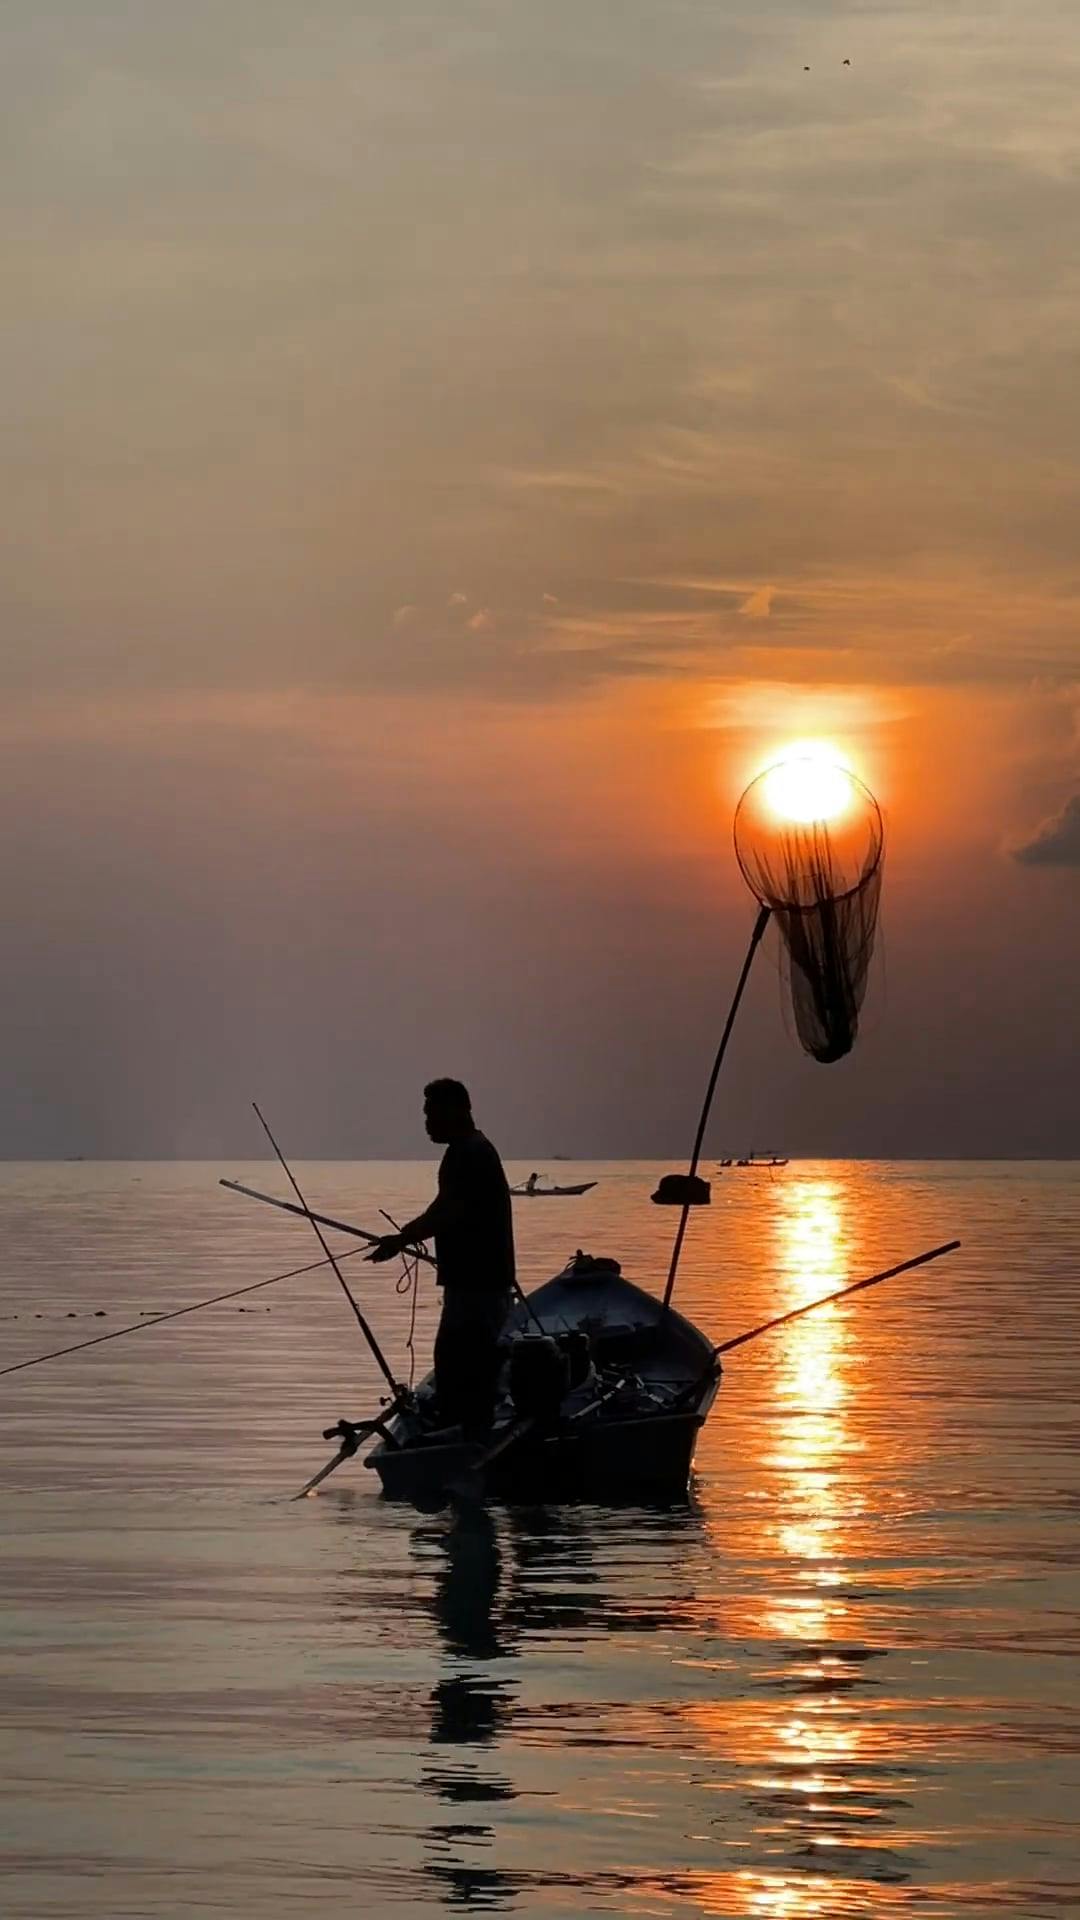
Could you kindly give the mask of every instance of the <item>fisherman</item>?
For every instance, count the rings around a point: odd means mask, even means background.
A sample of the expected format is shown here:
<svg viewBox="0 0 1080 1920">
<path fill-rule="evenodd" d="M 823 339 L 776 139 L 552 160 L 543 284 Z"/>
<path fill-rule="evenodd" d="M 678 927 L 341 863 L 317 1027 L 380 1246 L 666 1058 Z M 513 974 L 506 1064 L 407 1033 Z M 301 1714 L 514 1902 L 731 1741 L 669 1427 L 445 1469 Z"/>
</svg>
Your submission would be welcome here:
<svg viewBox="0 0 1080 1920">
<path fill-rule="evenodd" d="M 534 1193 L 538 1184 L 539 1176 L 537 1172 L 533 1170 L 528 1177 L 525 1184 L 525 1192 L 529 1194 Z"/>
<path fill-rule="evenodd" d="M 397 1234 L 383 1236 L 368 1257 L 377 1264 L 394 1258 L 406 1249 L 434 1237 L 438 1284 L 443 1287 L 443 1302 L 434 1353 L 436 1395 L 441 1419 L 447 1424 L 461 1424 L 466 1439 L 482 1442 L 492 1431 L 500 1360 L 499 1341 L 516 1281 L 511 1196 L 498 1152 L 473 1121 L 469 1091 L 456 1079 L 436 1079 L 424 1088 L 424 1120 L 429 1139 L 446 1147 L 439 1169 L 437 1195 L 426 1210 L 405 1224 Z"/>
</svg>

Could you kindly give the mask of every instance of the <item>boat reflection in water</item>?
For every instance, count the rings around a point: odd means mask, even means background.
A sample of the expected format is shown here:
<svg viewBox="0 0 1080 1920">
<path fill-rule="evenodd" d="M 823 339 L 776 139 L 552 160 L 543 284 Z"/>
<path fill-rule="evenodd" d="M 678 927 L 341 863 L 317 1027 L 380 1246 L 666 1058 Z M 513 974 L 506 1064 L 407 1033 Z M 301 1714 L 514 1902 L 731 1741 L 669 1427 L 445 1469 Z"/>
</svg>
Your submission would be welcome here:
<svg viewBox="0 0 1080 1920">
<path fill-rule="evenodd" d="M 933 1749 L 901 1680 L 890 1681 L 926 1569 L 897 1562 L 891 1522 L 910 1479 L 912 1441 L 898 1424 L 907 1389 L 882 1315 L 868 1338 L 869 1304 L 843 1304 L 793 1322 L 759 1345 L 754 1363 L 728 1382 L 703 1446 L 703 1476 L 689 1505 L 671 1510 L 504 1506 L 438 1514 L 412 1526 L 402 1574 L 369 1571 L 365 1607 L 380 1604 L 406 1684 L 416 1675 L 414 1716 L 397 1783 L 413 1796 L 391 1831 L 407 1838 L 419 1910 L 652 1914 L 710 1914 L 728 1920 L 895 1920 L 908 1910 L 930 1844 L 911 1810 Z M 768 1208 L 732 1221 L 726 1251 L 732 1266 L 762 1275 L 763 1289 L 737 1309 L 751 1321 L 813 1301 L 880 1261 L 881 1221 L 872 1224 L 860 1173 L 797 1170 L 771 1191 Z M 384 1529 L 388 1563 L 402 1534 L 399 1510 L 364 1501 L 351 1506 L 349 1526 Z M 701 1318 L 710 1298 L 702 1291 L 691 1308 Z"/>
<path fill-rule="evenodd" d="M 443 1649 L 442 1671 L 431 1696 L 431 1744 L 436 1754 L 421 1770 L 421 1784 L 447 1812 L 427 1827 L 424 1872 L 446 1905 L 467 1910 L 501 1910 L 513 1903 L 513 1881 L 490 1859 L 497 1833 L 480 1810 L 515 1798 L 515 1785 L 488 1760 L 506 1727 L 512 1707 L 512 1691 L 496 1665 L 511 1651 L 499 1615 L 503 1565 L 495 1523 L 486 1508 L 464 1510 L 448 1525 L 428 1525 L 415 1529 L 414 1546 L 438 1554 L 432 1609 Z"/>
<path fill-rule="evenodd" d="M 423 1830 L 424 1878 L 440 1903 L 462 1911 L 530 1911 L 557 1891 L 572 1899 L 631 1897 L 654 1884 L 646 1834 L 643 1858 L 607 1860 L 598 1868 L 575 1871 L 560 1851 L 563 1829 L 589 1812 L 622 1828 L 637 1791 L 627 1783 L 626 1754 L 636 1752 L 651 1724 L 651 1703 L 630 1697 L 600 1706 L 581 1693 L 577 1671 L 626 1639 L 635 1647 L 670 1644 L 698 1626 L 694 1589 L 705 1574 L 700 1516 L 690 1508 L 670 1512 L 639 1510 L 631 1518 L 601 1509 L 537 1508 L 468 1511 L 415 1529 L 414 1550 L 423 1561 L 436 1557 L 433 1609 L 440 1645 L 440 1674 L 431 1696 L 430 1756 L 421 1765 L 419 1785 L 437 1801 L 437 1814 Z M 616 1692 L 623 1683 L 638 1691 L 650 1668 L 614 1657 L 609 1677 Z M 618 1739 L 607 1737 L 607 1717 L 618 1722 Z M 654 1682 L 669 1670 L 664 1659 L 652 1670 Z M 650 1570 L 660 1589 L 651 1592 Z"/>
</svg>

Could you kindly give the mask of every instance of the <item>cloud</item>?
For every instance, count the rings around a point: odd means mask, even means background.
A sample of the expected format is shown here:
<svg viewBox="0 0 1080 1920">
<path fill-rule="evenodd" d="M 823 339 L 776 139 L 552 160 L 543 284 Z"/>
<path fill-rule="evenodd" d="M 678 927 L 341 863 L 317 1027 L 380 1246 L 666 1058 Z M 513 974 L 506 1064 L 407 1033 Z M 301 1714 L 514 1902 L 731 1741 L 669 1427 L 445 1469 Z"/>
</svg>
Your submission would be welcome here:
<svg viewBox="0 0 1080 1920">
<path fill-rule="evenodd" d="M 776 679 L 754 681 L 738 677 L 719 687 L 703 706 L 699 724 L 707 729 L 741 731 L 763 736 L 776 732 L 779 715 L 788 734 L 809 736 L 862 735 L 869 729 L 896 723 L 908 717 L 911 709 L 891 688 L 824 683 L 814 686 Z"/>
<path fill-rule="evenodd" d="M 770 616 L 773 598 L 776 591 L 774 587 L 767 585 L 750 594 L 738 609 L 740 614 L 751 619 L 766 619 Z"/>
<path fill-rule="evenodd" d="M 312 685 L 427 691 L 434 682 L 531 699 L 555 677 L 566 696 L 628 677 L 748 672 L 756 678 L 977 684 L 1076 674 L 1075 442 L 1080 420 L 1074 261 L 1053 239 L 1076 224 L 1080 58 L 1059 0 L 1006 0 L 998 34 L 972 33 L 978 9 L 863 9 L 857 45 L 811 36 L 797 7 L 690 10 L 677 37 L 639 8 L 618 36 L 575 25 L 556 59 L 549 24 L 520 0 L 508 0 L 495 41 L 467 34 L 446 58 L 375 12 L 328 0 L 315 37 L 294 26 L 252 42 L 244 5 L 208 41 L 196 9 L 109 9 L 109 24 L 64 0 L 38 12 L 0 73 L 4 118 L 21 158 L 10 174 L 16 267 L 11 320 L 22 376 L 16 431 L 5 438 L 4 619 L 19 638 L 0 660 L 0 685 L 41 689 Z M 850 52 L 855 84 L 818 87 L 817 74 Z M 610 636 L 560 636 L 565 605 Z M 64 471 L 64 513 L 51 510 L 39 476 Z M 377 164 L 354 165 L 358 104 Z M 625 593 L 628 570 L 675 585 Z M 648 617 L 662 603 L 686 615 L 661 628 Z M 558 577 L 564 606 L 538 586 Z M 419 599 L 392 612 L 405 584 Z"/>
<path fill-rule="evenodd" d="M 491 633 L 496 630 L 496 618 L 488 608 L 481 608 L 470 618 L 467 624 L 471 631 L 477 633 Z"/>
<path fill-rule="evenodd" d="M 1075 793 L 1065 803 L 1058 813 L 1042 823 L 1033 836 L 1010 849 L 1011 857 L 1020 864 L 1027 866 L 1047 866 L 1080 869 L 1080 793 Z"/>
</svg>

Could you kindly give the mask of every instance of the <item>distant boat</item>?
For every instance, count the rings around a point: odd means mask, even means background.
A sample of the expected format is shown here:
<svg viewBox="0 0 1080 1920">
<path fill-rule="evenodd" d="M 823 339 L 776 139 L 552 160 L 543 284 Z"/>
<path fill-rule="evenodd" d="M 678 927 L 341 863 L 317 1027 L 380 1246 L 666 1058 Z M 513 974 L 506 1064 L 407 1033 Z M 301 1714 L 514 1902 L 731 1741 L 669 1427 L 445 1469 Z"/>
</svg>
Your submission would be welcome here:
<svg viewBox="0 0 1080 1920">
<path fill-rule="evenodd" d="M 789 1157 L 779 1156 L 774 1153 L 752 1153 L 735 1161 L 735 1166 L 740 1169 L 753 1170 L 768 1170 L 785 1167 L 789 1164 Z M 730 1161 L 721 1164 L 730 1165 Z"/>
<path fill-rule="evenodd" d="M 592 1181 L 569 1185 L 540 1185 L 540 1176 L 534 1171 L 526 1181 L 510 1188 L 510 1193 L 516 1197 L 560 1197 L 580 1195 L 592 1189 L 598 1182 Z"/>
</svg>

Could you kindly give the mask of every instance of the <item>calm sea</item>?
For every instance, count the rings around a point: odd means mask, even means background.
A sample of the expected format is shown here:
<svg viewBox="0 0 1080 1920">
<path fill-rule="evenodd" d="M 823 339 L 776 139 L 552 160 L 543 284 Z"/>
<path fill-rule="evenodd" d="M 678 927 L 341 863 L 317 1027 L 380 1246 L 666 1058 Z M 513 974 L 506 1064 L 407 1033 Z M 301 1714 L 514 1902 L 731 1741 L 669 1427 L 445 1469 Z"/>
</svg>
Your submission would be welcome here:
<svg viewBox="0 0 1080 1920">
<path fill-rule="evenodd" d="M 497 1509 L 467 1522 L 385 1505 L 358 1464 L 300 1505 L 288 1498 L 330 1454 L 321 1427 L 372 1408 L 380 1384 L 333 1279 L 324 1271 L 1 1381 L 0 1911 L 16 1920 L 481 1913 L 570 1916 L 1050 1916 L 1080 1915 L 1080 1169 L 1070 1165 L 797 1163 L 780 1172 L 719 1175 L 712 1210 L 693 1217 L 678 1304 L 716 1339 L 957 1234 L 961 1254 L 808 1318 L 733 1355 L 700 1448 L 691 1505 L 677 1512 Z M 310 1228 L 218 1189 L 220 1172 L 282 1191 L 268 1166 L 46 1165 L 0 1167 L 0 1324 L 5 1364 L 315 1258 Z M 521 1273 L 533 1284 L 579 1247 L 619 1256 L 629 1275 L 653 1287 L 663 1271 L 674 1217 L 648 1204 L 657 1168 L 621 1163 L 547 1170 L 600 1184 L 581 1200 L 517 1202 Z M 431 1188 L 432 1164 L 303 1166 L 310 1201 L 371 1225 L 416 1208 Z M 350 1271 L 397 1366 L 407 1373 L 409 1309 L 390 1272 L 352 1260 Z M 425 1281 L 415 1327 L 415 1364 L 425 1370 L 436 1315 Z"/>
</svg>

